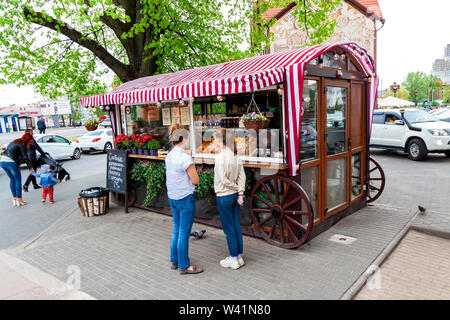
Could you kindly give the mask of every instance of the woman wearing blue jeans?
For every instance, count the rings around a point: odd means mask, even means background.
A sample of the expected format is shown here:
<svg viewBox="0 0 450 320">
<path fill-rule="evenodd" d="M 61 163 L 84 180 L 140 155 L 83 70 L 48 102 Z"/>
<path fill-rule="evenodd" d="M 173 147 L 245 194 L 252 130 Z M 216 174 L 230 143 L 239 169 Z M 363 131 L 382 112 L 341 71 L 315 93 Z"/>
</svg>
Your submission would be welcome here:
<svg viewBox="0 0 450 320">
<path fill-rule="evenodd" d="M 170 140 L 174 146 L 165 159 L 166 171 L 166 183 L 169 201 L 173 216 L 173 220 L 174 226 L 171 241 L 171 255 L 170 253 L 171 268 L 175 269 L 179 268 L 181 274 L 194 274 L 204 272 L 201 268 L 191 265 L 188 254 L 189 246 L 189 239 L 195 215 L 195 199 L 194 195 L 195 185 L 199 183 L 199 178 L 189 149 L 189 132 L 180 124 L 174 124 L 169 128 Z"/>
<path fill-rule="evenodd" d="M 32 144 L 34 140 L 32 135 L 29 133 L 25 133 L 22 137 L 13 141 L 14 142 L 9 143 L 6 149 L 3 153 L 1 157 L 0 165 L 9 177 L 10 181 L 10 188 L 13 198 L 13 205 L 16 207 L 27 204 L 27 202 L 22 199 L 22 192 L 21 173 L 19 167 L 23 161 L 25 162 L 30 170 L 30 173 L 34 172 L 32 165 L 27 155 L 26 149 Z"/>
<path fill-rule="evenodd" d="M 240 208 L 243 204 L 246 178 L 244 169 L 242 163 L 237 155 L 237 150 L 234 141 L 234 137 L 232 130 L 220 129 L 214 133 L 214 142 L 218 152 L 215 157 L 214 178 L 214 187 L 216 195 L 218 209 L 222 225 L 223 230 L 226 236 L 230 256 L 220 261 L 220 265 L 225 268 L 237 269 L 243 266 L 245 263 L 242 257 L 243 249 L 243 240 L 239 216 L 240 212 Z M 232 151 L 230 147 L 235 150 Z"/>
</svg>

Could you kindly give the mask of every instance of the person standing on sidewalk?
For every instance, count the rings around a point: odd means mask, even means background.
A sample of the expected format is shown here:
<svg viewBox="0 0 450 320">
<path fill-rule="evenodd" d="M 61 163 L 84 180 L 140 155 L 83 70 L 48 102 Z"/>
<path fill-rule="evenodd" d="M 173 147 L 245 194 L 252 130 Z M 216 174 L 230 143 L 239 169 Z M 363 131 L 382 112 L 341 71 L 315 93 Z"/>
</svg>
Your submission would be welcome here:
<svg viewBox="0 0 450 320">
<path fill-rule="evenodd" d="M 40 135 L 41 134 L 45 134 L 46 126 L 45 122 L 42 116 L 37 122 L 37 126 L 39 130 Z"/>
<path fill-rule="evenodd" d="M 188 149 L 190 144 L 189 137 L 189 132 L 180 124 L 173 124 L 169 130 L 170 135 L 169 138 L 172 143 L 173 147 L 165 159 L 166 171 L 166 183 L 169 202 L 172 211 L 173 219 L 173 232 L 171 240 L 171 252 L 170 256 L 171 268 L 174 270 L 180 268 L 180 274 L 194 274 L 204 272 L 201 268 L 191 265 L 189 258 L 189 240 L 194 219 L 196 208 L 194 193 L 195 187 L 199 182 L 199 177 L 190 153 Z"/>
<path fill-rule="evenodd" d="M 27 156 L 26 148 L 33 143 L 33 137 L 29 133 L 25 133 L 21 138 L 15 140 L 8 145 L 6 149 L 3 153 L 1 158 L 0 165 L 6 173 L 10 180 L 10 187 L 13 198 L 13 205 L 17 207 L 23 205 L 28 204 L 22 198 L 22 192 L 21 173 L 19 169 L 20 164 L 24 161 L 29 169 L 30 173 L 34 172 L 32 165 L 30 161 Z"/>
<path fill-rule="evenodd" d="M 243 266 L 245 263 L 242 257 L 243 249 L 243 240 L 239 216 L 240 212 L 240 207 L 244 202 L 244 195 L 246 178 L 244 168 L 240 159 L 237 155 L 237 151 L 232 130 L 218 129 L 214 134 L 214 142 L 218 152 L 215 159 L 214 176 L 214 187 L 216 195 L 218 209 L 224 232 L 226 236 L 230 256 L 220 261 L 220 265 L 225 268 L 237 269 Z"/>
<path fill-rule="evenodd" d="M 37 143 L 33 137 L 33 142 L 27 149 L 27 155 L 33 167 L 33 170 L 36 171 L 38 166 L 37 155 L 36 151 L 37 151 L 43 156 L 45 156 L 45 153 Z M 23 186 L 23 190 L 28 193 L 28 187 L 30 183 L 33 183 L 34 189 L 38 189 L 41 188 L 37 183 L 36 178 L 34 175 L 30 174 L 25 182 Z M 25 133 L 30 133 L 28 134 L 33 135 L 33 130 L 29 129 L 25 129 Z"/>
</svg>

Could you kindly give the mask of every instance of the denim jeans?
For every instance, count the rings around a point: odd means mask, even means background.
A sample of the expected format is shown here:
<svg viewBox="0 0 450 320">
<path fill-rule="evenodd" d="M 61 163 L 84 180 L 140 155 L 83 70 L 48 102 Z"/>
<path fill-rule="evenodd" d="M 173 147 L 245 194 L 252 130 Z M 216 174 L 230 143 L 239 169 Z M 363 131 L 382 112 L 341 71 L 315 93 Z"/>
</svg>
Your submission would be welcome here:
<svg viewBox="0 0 450 320">
<path fill-rule="evenodd" d="M 0 164 L 1 166 L 8 176 L 10 180 L 10 187 L 13 197 L 18 198 L 22 198 L 21 174 L 19 169 L 16 163 L 14 162 L 5 162 L 1 161 Z"/>
<path fill-rule="evenodd" d="M 189 239 L 195 215 L 196 204 L 194 195 L 192 194 L 180 200 L 173 200 L 169 198 L 169 203 L 172 210 L 174 227 L 170 245 L 171 249 L 170 259 L 171 263 L 177 263 L 179 269 L 183 270 L 189 268 L 191 264 L 188 256 L 189 246 Z"/>
<path fill-rule="evenodd" d="M 217 204 L 223 230 L 226 236 L 230 256 L 235 257 L 243 253 L 243 241 L 241 228 L 239 215 L 240 213 L 240 207 L 237 201 L 238 197 L 238 193 L 225 196 L 217 196 Z"/>
</svg>

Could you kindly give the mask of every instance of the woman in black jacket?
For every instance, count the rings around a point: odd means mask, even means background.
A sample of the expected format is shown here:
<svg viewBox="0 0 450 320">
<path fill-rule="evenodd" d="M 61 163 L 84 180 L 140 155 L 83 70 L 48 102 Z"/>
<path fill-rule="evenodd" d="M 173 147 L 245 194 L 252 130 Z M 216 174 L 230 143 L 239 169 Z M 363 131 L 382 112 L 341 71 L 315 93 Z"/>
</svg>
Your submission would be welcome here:
<svg viewBox="0 0 450 320">
<path fill-rule="evenodd" d="M 30 170 L 30 173 L 34 171 L 31 162 L 28 157 L 26 149 L 32 144 L 34 140 L 32 134 L 26 133 L 20 138 L 15 140 L 8 145 L 6 149 L 3 153 L 1 158 L 0 165 L 9 177 L 10 181 L 10 187 L 13 198 L 13 205 L 16 206 L 26 205 L 27 203 L 22 198 L 22 194 L 21 175 L 19 167 L 23 160 L 25 162 Z"/>
<path fill-rule="evenodd" d="M 45 156 L 45 153 L 33 138 L 33 143 L 28 146 L 27 150 L 27 154 L 28 158 L 30 161 L 34 170 L 36 171 L 38 166 L 37 155 L 37 151 L 43 156 Z M 28 193 L 28 186 L 32 183 L 33 183 L 34 189 L 38 189 L 42 187 L 37 184 L 36 178 L 34 175 L 30 174 L 25 182 L 23 186 L 23 190 Z M 29 133 L 31 135 L 33 134 L 33 130 L 29 129 L 28 128 L 25 132 L 25 133 Z"/>
</svg>

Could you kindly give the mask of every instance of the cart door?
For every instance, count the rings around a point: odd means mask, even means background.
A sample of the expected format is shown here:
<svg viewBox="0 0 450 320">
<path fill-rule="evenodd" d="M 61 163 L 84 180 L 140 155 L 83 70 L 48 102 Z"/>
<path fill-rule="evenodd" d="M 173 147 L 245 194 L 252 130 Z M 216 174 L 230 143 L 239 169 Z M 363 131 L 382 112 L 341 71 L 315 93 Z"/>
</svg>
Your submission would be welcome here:
<svg viewBox="0 0 450 320">
<path fill-rule="evenodd" d="M 326 192 L 325 207 L 325 218 L 340 211 L 349 205 L 349 195 L 348 190 L 349 178 L 348 161 L 350 156 L 349 121 L 348 99 L 350 90 L 348 82 L 342 81 L 330 81 L 325 81 L 325 90 L 324 109 L 325 113 L 323 126 L 324 130 L 324 148 L 323 152 L 325 161 L 325 188 Z"/>
</svg>

